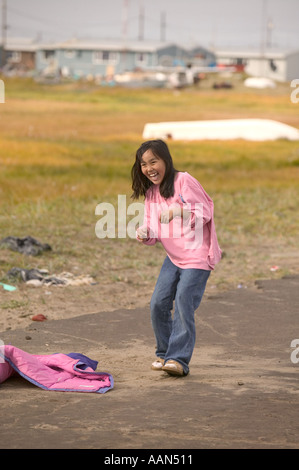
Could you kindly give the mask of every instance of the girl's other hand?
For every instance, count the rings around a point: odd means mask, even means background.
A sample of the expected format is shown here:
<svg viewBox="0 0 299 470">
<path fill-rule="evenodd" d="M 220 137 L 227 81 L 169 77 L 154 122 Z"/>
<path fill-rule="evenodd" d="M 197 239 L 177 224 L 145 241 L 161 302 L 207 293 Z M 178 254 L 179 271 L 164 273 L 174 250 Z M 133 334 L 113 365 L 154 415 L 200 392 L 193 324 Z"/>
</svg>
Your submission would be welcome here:
<svg viewBox="0 0 299 470">
<path fill-rule="evenodd" d="M 148 234 L 147 227 L 140 227 L 136 230 L 137 240 L 142 241 L 146 241 L 148 238 Z"/>
<path fill-rule="evenodd" d="M 176 217 L 182 217 L 183 212 L 181 207 L 175 207 L 171 209 L 163 210 L 160 214 L 160 221 L 162 224 L 166 224 L 170 222 Z"/>
<path fill-rule="evenodd" d="M 173 218 L 173 211 L 170 209 L 165 210 L 161 211 L 160 216 L 160 220 L 161 224 L 168 224 Z"/>
</svg>

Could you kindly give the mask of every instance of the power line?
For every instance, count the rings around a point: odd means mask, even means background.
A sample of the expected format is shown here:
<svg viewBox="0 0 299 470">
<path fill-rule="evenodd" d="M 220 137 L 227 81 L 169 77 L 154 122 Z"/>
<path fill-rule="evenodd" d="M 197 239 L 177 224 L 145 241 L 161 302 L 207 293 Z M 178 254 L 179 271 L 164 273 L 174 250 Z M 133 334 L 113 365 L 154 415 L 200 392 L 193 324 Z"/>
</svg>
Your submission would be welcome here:
<svg viewBox="0 0 299 470">
<path fill-rule="evenodd" d="M 6 46 L 7 26 L 7 7 L 6 0 L 2 0 L 2 40 L 1 59 L 1 66 L 4 67 L 6 62 Z"/>
<path fill-rule="evenodd" d="M 48 18 L 47 19 L 37 16 L 31 14 L 25 13 L 13 7 L 9 6 L 8 8 L 8 12 L 11 13 L 13 13 L 19 16 L 24 19 L 29 20 L 38 21 L 36 22 L 46 23 L 48 24 L 49 20 L 51 23 L 51 21 L 56 24 L 56 23 L 61 21 L 61 18 L 58 19 L 56 18 L 52 20 Z M 69 24 L 69 19 L 68 17 L 64 22 Z"/>
</svg>

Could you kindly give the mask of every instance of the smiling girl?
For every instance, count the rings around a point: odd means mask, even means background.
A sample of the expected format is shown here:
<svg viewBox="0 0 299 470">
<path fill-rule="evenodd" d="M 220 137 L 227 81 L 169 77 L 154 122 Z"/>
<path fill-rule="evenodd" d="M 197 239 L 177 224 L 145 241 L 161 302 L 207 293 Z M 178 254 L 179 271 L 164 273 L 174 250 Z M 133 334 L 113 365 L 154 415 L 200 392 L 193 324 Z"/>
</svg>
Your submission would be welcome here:
<svg viewBox="0 0 299 470">
<path fill-rule="evenodd" d="M 145 210 L 144 225 L 137 230 L 137 239 L 145 245 L 153 245 L 157 242 L 161 242 L 167 254 L 158 278 L 151 301 L 151 320 L 156 340 L 156 359 L 152 364 L 152 369 L 165 371 L 172 375 L 183 376 L 189 374 L 189 365 L 194 348 L 196 335 L 194 313 L 199 306 L 211 271 L 221 259 L 221 253 L 215 229 L 213 213 L 214 209 L 213 202 L 197 180 L 187 173 L 178 171 L 174 168 L 172 158 L 165 142 L 161 140 L 152 140 L 143 143 L 136 152 L 136 159 L 131 171 L 133 195 L 134 200 L 145 195 Z M 172 317 L 173 302 L 175 307 Z"/>
</svg>

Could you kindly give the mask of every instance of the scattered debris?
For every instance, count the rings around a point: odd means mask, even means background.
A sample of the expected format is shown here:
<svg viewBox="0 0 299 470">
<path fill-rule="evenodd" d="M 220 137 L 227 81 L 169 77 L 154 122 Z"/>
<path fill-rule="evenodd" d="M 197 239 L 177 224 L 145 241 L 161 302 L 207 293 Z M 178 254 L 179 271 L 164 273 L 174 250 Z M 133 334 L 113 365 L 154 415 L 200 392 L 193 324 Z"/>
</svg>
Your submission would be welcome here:
<svg viewBox="0 0 299 470">
<path fill-rule="evenodd" d="M 46 270 L 41 270 L 33 268 L 31 269 L 27 269 L 14 267 L 9 271 L 6 276 L 16 278 L 25 282 L 28 283 L 32 281 L 36 281 L 38 282 L 36 285 L 39 285 L 38 283 L 43 283 L 50 284 L 64 284 L 64 281 L 54 276 L 48 276 L 49 272 Z M 32 282 L 33 286 L 36 282 Z"/>
<path fill-rule="evenodd" d="M 232 84 L 229 82 L 222 82 L 218 83 L 218 82 L 213 84 L 213 89 L 229 89 L 233 88 Z"/>
<path fill-rule="evenodd" d="M 238 289 L 245 288 L 246 290 L 247 286 L 242 283 L 239 283 L 237 286 Z"/>
<path fill-rule="evenodd" d="M 71 273 L 67 272 L 64 272 L 58 275 L 50 276 L 48 271 L 44 269 L 40 270 L 35 268 L 30 269 L 18 268 L 14 267 L 7 273 L 7 277 L 11 277 L 16 278 L 23 281 L 30 286 L 37 287 L 45 285 L 47 286 L 52 285 L 57 285 L 61 286 L 72 285 L 74 286 L 91 284 L 95 283 L 94 279 L 88 275 L 83 275 L 75 276 Z"/>
<path fill-rule="evenodd" d="M 157 88 L 162 88 L 166 86 L 167 82 L 167 76 L 160 72 L 153 72 L 138 70 L 129 72 L 129 71 L 114 76 L 115 84 L 129 88 L 140 88 L 144 87 Z"/>
<path fill-rule="evenodd" d="M 42 314 L 37 314 L 35 315 L 31 318 L 33 322 L 34 321 L 42 321 L 40 322 L 47 320 L 47 318 Z"/>
<path fill-rule="evenodd" d="M 270 268 L 270 271 L 274 272 L 278 270 L 279 270 L 279 266 L 275 266 L 277 265 L 273 266 Z"/>
<path fill-rule="evenodd" d="M 0 285 L 2 285 L 4 289 L 5 290 L 9 291 L 13 291 L 17 289 L 15 286 L 10 286 L 12 285 L 5 284 L 1 282 L 0 281 Z"/>
<path fill-rule="evenodd" d="M 8 236 L 0 241 L 0 245 L 5 245 L 10 249 L 28 255 L 36 256 L 40 254 L 40 253 L 44 251 L 48 251 L 52 250 L 51 246 L 45 242 L 45 244 L 40 242 L 34 238 L 30 236 L 24 238 L 20 238 L 12 236 Z"/>
</svg>

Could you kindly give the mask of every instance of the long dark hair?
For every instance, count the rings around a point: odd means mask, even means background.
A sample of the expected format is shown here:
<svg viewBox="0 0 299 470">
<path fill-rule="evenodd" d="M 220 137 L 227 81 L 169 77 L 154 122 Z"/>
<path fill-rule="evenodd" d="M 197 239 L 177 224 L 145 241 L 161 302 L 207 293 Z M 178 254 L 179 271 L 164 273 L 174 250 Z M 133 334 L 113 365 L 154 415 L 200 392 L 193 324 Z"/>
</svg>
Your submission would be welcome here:
<svg viewBox="0 0 299 470">
<path fill-rule="evenodd" d="M 147 150 L 151 150 L 156 157 L 163 160 L 165 164 L 165 175 L 163 181 L 161 182 L 159 190 L 162 197 L 167 198 L 174 196 L 174 181 L 177 170 L 174 168 L 172 158 L 167 145 L 163 140 L 151 140 L 143 143 L 141 145 L 136 152 L 136 159 L 131 171 L 133 193 L 131 197 L 136 200 L 141 196 L 145 196 L 146 192 L 153 184 L 142 172 L 141 167 L 141 160 L 143 155 Z"/>
</svg>

